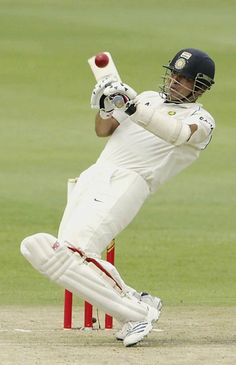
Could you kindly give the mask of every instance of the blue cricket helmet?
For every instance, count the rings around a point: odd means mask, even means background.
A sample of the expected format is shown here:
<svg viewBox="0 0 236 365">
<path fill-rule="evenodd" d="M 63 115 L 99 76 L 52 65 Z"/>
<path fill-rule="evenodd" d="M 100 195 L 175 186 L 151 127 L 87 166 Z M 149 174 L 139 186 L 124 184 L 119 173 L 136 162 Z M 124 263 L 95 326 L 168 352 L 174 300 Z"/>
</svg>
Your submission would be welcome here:
<svg viewBox="0 0 236 365">
<path fill-rule="evenodd" d="M 213 60 L 204 52 L 200 50 L 192 48 L 187 48 L 179 51 L 169 63 L 168 65 L 164 65 L 164 67 L 172 71 L 180 74 L 189 79 L 195 80 L 196 87 L 205 87 L 205 89 L 209 89 L 214 84 L 215 68 L 215 64 Z"/>
</svg>

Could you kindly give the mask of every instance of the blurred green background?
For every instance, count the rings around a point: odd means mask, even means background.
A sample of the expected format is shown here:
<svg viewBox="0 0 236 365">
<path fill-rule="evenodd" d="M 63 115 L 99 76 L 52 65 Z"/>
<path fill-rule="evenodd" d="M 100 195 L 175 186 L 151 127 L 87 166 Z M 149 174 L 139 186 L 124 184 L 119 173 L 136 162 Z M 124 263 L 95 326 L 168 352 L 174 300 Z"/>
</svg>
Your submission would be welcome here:
<svg viewBox="0 0 236 365">
<path fill-rule="evenodd" d="M 78 176 L 80 172 L 94 162 L 107 140 L 97 138 L 94 131 L 94 114 L 89 103 L 94 80 L 87 63 L 88 58 L 101 51 L 110 51 L 125 82 L 131 84 L 138 92 L 157 89 L 163 72 L 162 67 L 179 49 L 186 47 L 200 48 L 210 54 L 217 64 L 216 85 L 202 100 L 205 106 L 216 118 L 217 127 L 213 140 L 198 162 L 161 188 L 159 192 L 150 198 L 143 209 L 133 222 L 117 239 L 116 265 L 127 282 L 139 290 L 146 290 L 162 297 L 167 305 L 193 304 L 206 305 L 236 305 L 236 248 L 236 227 L 235 112 L 235 78 L 234 74 L 236 53 L 235 1 L 204 0 L 194 1 L 138 1 L 112 0 L 108 1 L 36 0 L 22 1 L 0 0 L 0 7 L 0 203 L 0 304 L 63 304 L 63 290 L 37 273 L 19 253 L 20 241 L 26 236 L 38 232 L 48 232 L 56 235 L 66 200 L 66 183 L 68 177 Z"/>
</svg>

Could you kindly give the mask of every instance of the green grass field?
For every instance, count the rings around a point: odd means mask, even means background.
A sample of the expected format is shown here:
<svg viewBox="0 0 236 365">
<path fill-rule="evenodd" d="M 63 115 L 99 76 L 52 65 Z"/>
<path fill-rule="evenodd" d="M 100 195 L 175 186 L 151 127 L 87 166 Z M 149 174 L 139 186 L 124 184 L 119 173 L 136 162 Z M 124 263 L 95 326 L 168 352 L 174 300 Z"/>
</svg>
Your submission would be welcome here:
<svg viewBox="0 0 236 365">
<path fill-rule="evenodd" d="M 63 304 L 63 290 L 50 283 L 33 269 L 19 253 L 20 241 L 26 236 L 41 231 L 56 234 L 66 200 L 66 182 L 68 177 L 76 176 L 95 161 L 107 140 L 97 138 L 94 132 L 94 114 L 89 103 L 94 80 L 87 63 L 88 58 L 100 51 L 106 50 L 112 53 L 124 81 L 130 84 L 138 91 L 157 89 L 164 64 L 181 48 L 192 47 L 204 49 L 215 59 L 217 68 L 215 88 L 201 99 L 207 109 L 215 116 L 217 127 L 213 141 L 196 164 L 161 188 L 157 194 L 151 197 L 136 219 L 117 239 L 117 254 L 116 265 L 127 282 L 139 290 L 145 289 L 161 296 L 167 305 L 193 304 L 206 305 L 236 305 L 236 299 L 236 247 L 236 217 L 235 120 L 235 88 L 234 73 L 236 56 L 235 23 L 236 4 L 234 0 L 164 1 L 106 1 L 38 0 L 6 1 L 0 0 L 0 121 L 1 125 L 0 146 L 0 293 L 0 305 Z"/>
</svg>

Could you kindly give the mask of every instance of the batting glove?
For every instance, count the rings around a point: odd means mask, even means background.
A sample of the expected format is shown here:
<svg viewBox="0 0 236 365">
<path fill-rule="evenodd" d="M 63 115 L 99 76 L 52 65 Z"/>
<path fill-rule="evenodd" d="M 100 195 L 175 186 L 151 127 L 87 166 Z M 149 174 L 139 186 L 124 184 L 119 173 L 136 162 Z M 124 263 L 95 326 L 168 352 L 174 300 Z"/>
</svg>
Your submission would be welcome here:
<svg viewBox="0 0 236 365">
<path fill-rule="evenodd" d="M 128 85 L 121 82 L 116 82 L 113 82 L 104 89 L 103 93 L 107 96 L 112 100 L 116 95 L 122 95 L 125 102 L 125 105 L 128 101 L 129 102 L 134 99 L 137 95 L 137 92 L 132 88 Z"/>
<path fill-rule="evenodd" d="M 91 108 L 94 109 L 100 109 L 102 106 L 104 109 L 104 106 L 99 104 L 102 102 L 100 100 L 104 93 L 104 91 L 108 86 L 112 84 L 112 82 L 116 81 L 116 78 L 114 77 L 106 77 L 104 78 L 96 84 L 92 92 L 91 97 L 91 102 L 90 100 Z M 104 97 L 103 99 L 102 101 L 104 101 Z"/>
</svg>

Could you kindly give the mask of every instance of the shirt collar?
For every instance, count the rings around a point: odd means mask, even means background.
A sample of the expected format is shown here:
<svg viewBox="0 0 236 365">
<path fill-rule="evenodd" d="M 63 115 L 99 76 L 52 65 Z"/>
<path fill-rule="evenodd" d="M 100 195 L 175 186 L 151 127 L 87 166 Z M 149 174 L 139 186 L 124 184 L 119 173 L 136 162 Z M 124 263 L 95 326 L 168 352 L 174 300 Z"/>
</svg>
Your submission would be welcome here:
<svg viewBox="0 0 236 365">
<path fill-rule="evenodd" d="M 178 103 L 168 102 L 164 102 L 168 105 L 172 106 L 176 106 L 186 109 L 192 108 L 193 104 L 194 105 L 201 107 L 202 107 L 202 104 L 194 102 L 195 103 Z"/>
</svg>

